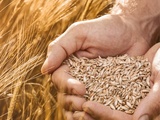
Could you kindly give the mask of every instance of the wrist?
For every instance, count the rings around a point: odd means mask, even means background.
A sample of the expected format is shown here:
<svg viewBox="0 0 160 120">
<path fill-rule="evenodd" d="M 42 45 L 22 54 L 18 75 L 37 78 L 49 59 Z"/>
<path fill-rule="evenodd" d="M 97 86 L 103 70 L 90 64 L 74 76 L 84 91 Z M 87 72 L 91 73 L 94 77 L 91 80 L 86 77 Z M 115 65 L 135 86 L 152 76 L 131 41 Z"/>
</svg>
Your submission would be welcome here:
<svg viewBox="0 0 160 120">
<path fill-rule="evenodd" d="M 133 32 L 136 32 L 136 34 L 140 34 L 143 38 L 145 40 L 150 44 L 150 46 L 154 44 L 156 42 L 156 38 L 160 33 L 159 31 L 160 27 L 160 11 L 158 10 L 160 6 L 160 4 L 159 0 L 152 1 L 148 0 L 140 0 L 142 1 L 134 0 L 135 1 L 131 0 L 126 1 L 122 0 L 117 0 L 117 1 L 111 12 L 111 14 L 117 15 L 121 16 L 121 17 L 125 22 L 131 26 L 132 26 Z"/>
<path fill-rule="evenodd" d="M 157 16 L 149 16 L 140 21 L 136 21 L 139 23 L 141 31 L 142 31 L 142 34 L 145 40 L 147 40 L 147 41 L 151 46 L 156 43 L 157 39 L 156 41 L 158 34 L 159 36 L 160 31 L 159 33 L 160 26 L 159 25 L 160 22 L 159 15 Z"/>
<path fill-rule="evenodd" d="M 156 43 L 158 36 L 160 33 L 160 25 L 159 27 L 160 20 L 158 16 L 154 17 L 152 16 L 142 19 L 138 19 L 138 17 L 130 16 L 128 16 L 120 15 L 125 22 L 129 24 L 132 28 L 133 32 L 139 35 L 145 40 L 147 41 L 147 42 L 150 46 L 150 47 L 154 44 Z"/>
</svg>

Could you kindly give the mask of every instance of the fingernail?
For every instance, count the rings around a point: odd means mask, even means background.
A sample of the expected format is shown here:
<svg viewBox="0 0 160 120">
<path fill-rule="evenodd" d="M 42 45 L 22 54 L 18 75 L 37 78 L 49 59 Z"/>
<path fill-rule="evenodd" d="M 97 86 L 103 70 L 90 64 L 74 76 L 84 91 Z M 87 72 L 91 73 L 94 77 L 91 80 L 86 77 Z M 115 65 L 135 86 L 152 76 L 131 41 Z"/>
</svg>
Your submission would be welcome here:
<svg viewBox="0 0 160 120">
<path fill-rule="evenodd" d="M 41 70 L 42 73 L 45 74 L 46 74 L 48 65 L 48 57 L 43 64 Z"/>
<path fill-rule="evenodd" d="M 83 107 L 83 111 L 87 112 L 88 110 L 88 108 L 87 107 Z"/>
<path fill-rule="evenodd" d="M 73 115 L 74 120 L 83 120 L 83 114 L 82 116 L 81 112 L 76 111 Z"/>
<path fill-rule="evenodd" d="M 139 120 L 151 120 L 148 115 L 144 115 L 140 117 Z"/>
<path fill-rule="evenodd" d="M 80 112 L 79 111 L 75 111 L 73 114 L 73 117 L 77 118 Z"/>
<path fill-rule="evenodd" d="M 92 109 L 91 111 L 90 108 L 86 107 L 83 107 L 83 111 L 90 114 L 91 115 L 93 115 Z"/>
</svg>

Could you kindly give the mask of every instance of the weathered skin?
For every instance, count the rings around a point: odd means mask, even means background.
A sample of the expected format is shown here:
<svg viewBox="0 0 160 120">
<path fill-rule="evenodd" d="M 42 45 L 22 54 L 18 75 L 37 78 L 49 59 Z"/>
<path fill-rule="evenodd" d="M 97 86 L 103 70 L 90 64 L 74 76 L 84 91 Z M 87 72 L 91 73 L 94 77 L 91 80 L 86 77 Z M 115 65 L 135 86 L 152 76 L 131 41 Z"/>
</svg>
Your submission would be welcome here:
<svg viewBox="0 0 160 120">
<path fill-rule="evenodd" d="M 157 35 L 159 35 L 160 21 L 160 0 L 117 0 L 117 4 L 113 7 L 112 13 L 96 19 L 80 22 L 75 23 L 68 28 L 64 33 L 55 40 L 51 42 L 48 48 L 48 56 L 42 68 L 42 73 L 53 73 L 52 76 L 54 84 L 56 85 L 58 89 L 64 89 L 67 94 L 63 102 L 65 104 L 64 108 L 68 109 L 68 105 L 72 103 L 72 107 L 73 111 L 80 111 L 75 113 L 67 111 L 66 114 L 69 120 L 78 119 L 83 115 L 85 120 L 140 120 L 148 120 L 147 117 L 152 118 L 156 118 L 160 112 L 160 93 L 160 80 L 159 69 L 157 69 L 158 63 L 160 62 L 159 58 L 159 49 L 160 45 L 159 44 L 150 49 L 150 48 L 155 42 Z M 109 108 L 97 103 L 89 101 L 90 102 L 85 102 L 84 98 L 80 97 L 85 94 L 85 86 L 79 82 L 78 82 L 68 74 L 67 75 L 68 67 L 66 66 L 61 66 L 61 64 L 66 57 L 73 53 L 80 57 L 85 56 L 83 57 L 94 58 L 100 56 L 104 57 L 109 56 L 121 55 L 126 53 L 132 56 L 141 55 L 145 55 L 145 57 L 149 58 L 152 63 L 153 60 L 152 69 L 152 78 L 153 86 L 151 91 L 148 96 L 144 99 L 138 107 L 134 115 L 128 115 L 124 113 L 118 111 L 114 111 Z M 141 115 L 148 115 L 143 117 L 147 119 L 142 119 Z"/>
</svg>

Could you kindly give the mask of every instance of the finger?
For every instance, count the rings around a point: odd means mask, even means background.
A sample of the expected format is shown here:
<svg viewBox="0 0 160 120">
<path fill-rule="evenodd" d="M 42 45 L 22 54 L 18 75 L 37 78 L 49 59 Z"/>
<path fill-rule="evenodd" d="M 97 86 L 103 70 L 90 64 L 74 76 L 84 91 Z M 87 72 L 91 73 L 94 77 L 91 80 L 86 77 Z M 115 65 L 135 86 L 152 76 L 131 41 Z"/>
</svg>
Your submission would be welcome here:
<svg viewBox="0 0 160 120">
<path fill-rule="evenodd" d="M 54 84 L 58 89 L 61 92 L 65 92 L 69 94 L 82 95 L 84 95 L 86 91 L 85 86 L 85 85 L 80 82 L 81 81 L 76 80 L 70 75 L 68 74 L 69 70 L 69 67 L 67 65 L 63 65 L 55 71 L 52 75 L 52 80 Z"/>
<path fill-rule="evenodd" d="M 154 57 L 152 65 L 152 69 L 151 80 L 153 83 L 154 85 L 154 83 L 159 81 L 160 77 L 159 73 L 160 71 L 160 49 L 159 47 Z M 159 78 L 158 79 L 158 77 L 159 77 Z"/>
<path fill-rule="evenodd" d="M 159 47 L 155 55 L 153 62 L 153 66 L 155 70 L 159 72 L 160 70 L 160 49 Z"/>
<path fill-rule="evenodd" d="M 150 92 L 141 102 L 136 110 L 134 114 L 134 120 L 154 120 L 159 114 L 160 116 L 160 98 L 159 100 L 160 96 L 160 74 L 159 77 L 156 79 L 158 79 L 154 84 Z"/>
<path fill-rule="evenodd" d="M 64 114 L 65 118 L 65 120 L 74 120 L 73 117 L 73 113 L 68 111 L 67 110 Z"/>
<path fill-rule="evenodd" d="M 131 120 L 132 118 L 132 116 L 120 111 L 112 110 L 108 107 L 93 101 L 87 101 L 89 102 L 85 102 L 82 107 L 84 111 L 90 115 L 95 119 L 98 120 L 96 119 L 101 120 Z"/>
<path fill-rule="evenodd" d="M 156 44 L 146 53 L 144 57 L 148 59 L 149 59 L 149 60 L 152 64 L 152 69 L 151 67 L 152 71 L 151 69 L 152 72 L 150 80 L 152 84 L 151 83 L 151 87 L 152 87 L 155 81 L 156 76 L 158 71 L 160 71 L 160 63 L 159 65 L 160 61 L 160 43 Z"/>
<path fill-rule="evenodd" d="M 84 112 L 75 112 L 73 115 L 74 120 L 96 120 L 91 117 L 91 116 Z"/>
<path fill-rule="evenodd" d="M 67 95 L 65 99 L 65 109 L 72 111 L 81 111 L 82 110 L 82 106 L 83 104 L 86 100 L 83 98 L 76 96 L 71 96 Z"/>
<path fill-rule="evenodd" d="M 152 88 L 155 81 L 154 78 L 156 77 L 157 71 L 155 68 L 156 65 L 154 64 L 160 61 L 158 58 L 157 60 L 158 57 L 159 59 L 160 56 L 160 52 L 157 52 L 160 47 L 160 43 L 155 44 L 152 48 L 150 48 L 144 56 L 144 57 L 148 59 L 151 64 L 152 62 L 151 66 L 152 64 L 151 68 L 152 70 L 150 71 L 152 71 L 150 79 L 150 84 Z M 156 53 L 157 54 L 159 54 L 159 55 L 157 55 L 157 56 L 155 60 Z"/>
<path fill-rule="evenodd" d="M 63 106 L 64 106 L 65 109 L 71 111 L 82 111 L 82 106 L 85 101 L 86 101 L 85 98 L 80 97 L 72 95 L 65 95 L 61 93 L 59 93 L 58 96 L 58 103 L 59 103 Z"/>
<path fill-rule="evenodd" d="M 54 41 L 50 43 L 49 48 L 48 46 L 48 51 L 47 56 L 48 56 L 43 65 L 41 69 L 42 73 L 44 74 L 48 73 L 52 73 L 57 67 L 59 67 L 62 62 L 66 57 L 79 50 L 84 42 L 87 31 L 87 29 L 84 29 L 83 24 L 78 24 L 74 23 L 76 24 L 71 25 L 71 27 L 59 37 Z"/>
<path fill-rule="evenodd" d="M 146 58 L 152 63 L 152 62 L 154 58 L 155 54 L 160 47 L 160 43 L 158 43 L 156 44 L 148 50 L 146 54 L 143 56 Z"/>
</svg>

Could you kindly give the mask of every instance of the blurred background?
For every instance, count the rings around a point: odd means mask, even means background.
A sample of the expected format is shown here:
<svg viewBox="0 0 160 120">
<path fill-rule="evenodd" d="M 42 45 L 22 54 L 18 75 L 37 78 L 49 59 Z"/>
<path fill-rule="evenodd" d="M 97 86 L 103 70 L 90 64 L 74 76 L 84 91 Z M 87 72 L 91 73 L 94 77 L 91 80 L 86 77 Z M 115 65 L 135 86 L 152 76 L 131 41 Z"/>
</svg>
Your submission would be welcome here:
<svg viewBox="0 0 160 120">
<path fill-rule="evenodd" d="M 81 20 L 91 19 L 107 14 L 114 4 L 114 0 L 49 0 L 0 0 L 0 109 L 0 120 L 53 120 L 64 120 L 63 111 L 56 101 L 56 91 L 50 80 L 50 75 L 45 76 L 41 74 L 40 69 L 44 61 L 46 56 L 47 48 L 48 44 L 61 34 L 73 23 L 77 21 L 83 21 Z"/>
</svg>

